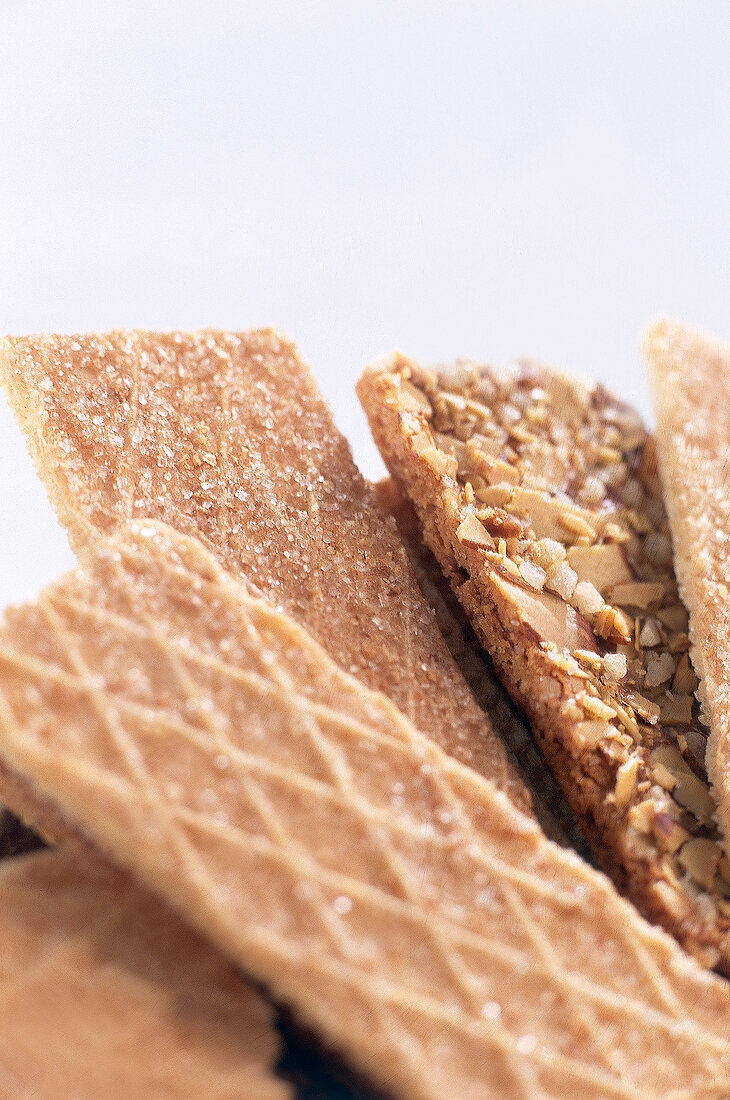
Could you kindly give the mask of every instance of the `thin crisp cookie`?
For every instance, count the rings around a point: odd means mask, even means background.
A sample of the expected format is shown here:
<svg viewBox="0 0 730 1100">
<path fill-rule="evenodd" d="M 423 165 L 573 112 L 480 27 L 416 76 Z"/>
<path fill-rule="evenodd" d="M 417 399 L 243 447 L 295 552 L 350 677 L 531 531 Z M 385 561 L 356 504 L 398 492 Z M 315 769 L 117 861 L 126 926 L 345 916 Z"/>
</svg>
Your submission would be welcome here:
<svg viewBox="0 0 730 1100">
<path fill-rule="evenodd" d="M 373 366 L 359 383 L 359 393 L 386 464 L 414 502 L 426 540 L 440 562 L 513 699 L 528 713 L 538 743 L 604 869 L 647 918 L 661 924 L 707 967 L 730 968 L 730 868 L 724 855 L 704 763 L 706 738 L 694 692 L 698 682 L 690 661 L 686 612 L 678 596 L 669 531 L 657 473 L 653 442 L 634 412 L 600 387 L 583 384 L 529 362 L 500 372 L 466 363 L 458 370 L 428 370 L 397 354 Z"/>
<path fill-rule="evenodd" d="M 725 1098 L 730 1070 L 730 1006 L 725 982 L 703 971 L 664 933 L 647 925 L 602 876 L 550 841 L 503 793 L 420 734 L 390 702 L 343 672 L 299 626 L 224 572 L 200 544 L 152 521 L 140 521 L 85 555 L 85 565 L 48 588 L 35 603 L 8 613 L 0 638 L 0 756 L 50 808 L 55 804 L 107 853 L 159 892 L 355 1068 L 395 1098 L 526 1100 Z"/>
<path fill-rule="evenodd" d="M 260 994 L 238 976 L 232 966 L 157 899 L 120 872 L 71 851 L 45 851 L 4 861 L 0 867 L 0 1014 L 0 1095 L 6 1100 L 57 1100 L 61 1097 L 88 1100 L 110 1097 L 138 1100 L 164 1096 L 166 1100 L 231 1100 L 286 1100 L 293 1096 L 290 1086 L 273 1074 L 281 1043 L 273 1025 L 273 1013 Z"/>
<path fill-rule="evenodd" d="M 692 660 L 701 678 L 699 693 L 710 728 L 706 759 L 725 839 L 725 866 L 730 869 L 730 639 L 730 347 L 680 323 L 662 320 L 649 330 L 645 344 L 657 420 L 657 447 L 676 556 L 676 567 L 683 599 L 688 609 Z"/>
<path fill-rule="evenodd" d="M 115 332 L 104 335 L 10 337 L 0 341 L 0 375 L 53 504 L 77 547 L 135 516 L 152 516 L 200 539 L 226 568 L 245 579 L 303 625 L 341 667 L 370 687 L 384 692 L 417 726 L 449 752 L 496 782 L 522 808 L 529 812 L 530 800 L 487 716 L 474 701 L 447 648 L 416 583 L 393 525 L 382 516 L 297 349 L 277 331 L 172 333 Z"/>
</svg>

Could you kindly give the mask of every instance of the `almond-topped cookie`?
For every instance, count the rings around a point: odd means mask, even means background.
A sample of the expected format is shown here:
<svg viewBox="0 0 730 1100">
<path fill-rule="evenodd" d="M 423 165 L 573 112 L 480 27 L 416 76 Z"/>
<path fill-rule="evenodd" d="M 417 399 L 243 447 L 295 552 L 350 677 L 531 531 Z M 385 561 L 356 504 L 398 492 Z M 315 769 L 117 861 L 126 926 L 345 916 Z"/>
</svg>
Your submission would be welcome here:
<svg viewBox="0 0 730 1100">
<path fill-rule="evenodd" d="M 694 694 L 698 684 L 688 653 L 687 614 L 678 596 L 669 530 L 662 501 L 653 442 L 636 413 L 599 386 L 585 385 L 530 362 L 500 371 L 467 363 L 453 370 L 427 370 L 399 354 L 372 366 L 357 388 L 385 463 L 416 505 L 425 539 L 443 568 L 512 697 L 528 713 L 536 739 L 605 870 L 646 916 L 662 925 L 707 967 L 730 968 L 730 866 L 724 854 L 704 764 L 706 736 Z"/>
<path fill-rule="evenodd" d="M 574 848 L 584 855 L 588 855 L 584 838 L 580 835 L 575 819 L 535 745 L 524 717 L 516 711 L 495 672 L 491 661 L 475 634 L 464 611 L 453 592 L 437 560 L 421 538 L 417 517 L 411 503 L 390 477 L 373 485 L 382 510 L 393 516 L 419 585 L 429 605 L 433 608 L 439 628 L 457 664 L 479 703 L 488 714 L 494 728 L 507 746 L 530 790 L 535 814 L 547 836 L 564 846 Z"/>
</svg>

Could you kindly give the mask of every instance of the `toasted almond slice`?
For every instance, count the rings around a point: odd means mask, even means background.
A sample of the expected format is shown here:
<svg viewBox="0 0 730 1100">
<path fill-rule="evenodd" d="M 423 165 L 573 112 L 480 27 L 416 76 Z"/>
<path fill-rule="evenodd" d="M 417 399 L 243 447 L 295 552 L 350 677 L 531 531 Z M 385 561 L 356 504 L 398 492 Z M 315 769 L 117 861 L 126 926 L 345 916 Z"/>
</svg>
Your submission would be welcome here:
<svg viewBox="0 0 730 1100">
<path fill-rule="evenodd" d="M 697 883 L 707 889 L 712 888 L 722 853 L 722 847 L 718 842 L 702 838 L 690 838 L 683 846 L 679 852 L 677 857 L 680 864 L 691 876 Z"/>
<path fill-rule="evenodd" d="M 617 805 L 621 808 L 625 807 L 632 799 L 636 791 L 640 763 L 640 758 L 634 754 L 621 765 L 617 771 L 614 798 Z"/>
<path fill-rule="evenodd" d="M 692 774 L 692 770 L 677 748 L 673 745 L 664 743 L 659 745 L 652 750 L 649 759 L 650 763 L 653 767 L 661 764 L 669 769 L 674 775 L 685 774 Z"/>
<path fill-rule="evenodd" d="M 448 454 L 435 446 L 431 446 L 421 451 L 420 456 L 425 463 L 440 477 L 455 478 L 457 474 L 458 464 L 456 457 Z"/>
<path fill-rule="evenodd" d="M 491 583 L 504 602 L 504 606 L 516 615 L 522 625 L 528 627 L 537 641 L 551 643 L 561 650 L 588 649 L 595 646 L 590 630 L 585 621 L 574 609 L 555 596 L 544 592 L 537 592 L 515 583 L 503 576 L 494 573 Z"/>
<path fill-rule="evenodd" d="M 630 582 L 632 583 L 617 584 L 609 586 L 606 593 L 606 600 L 621 607 L 631 607 L 645 609 L 661 600 L 664 594 L 664 585 L 659 582 Z"/>
<path fill-rule="evenodd" d="M 652 725 L 656 724 L 661 715 L 661 709 L 659 705 L 637 692 L 632 691 L 626 693 L 625 699 L 635 712 L 648 723 Z"/>
<path fill-rule="evenodd" d="M 479 546 L 489 549 L 493 549 L 494 545 L 494 541 L 477 517 L 473 513 L 469 513 L 459 526 L 457 530 L 457 537 L 460 541 L 469 543 L 470 545 Z"/>
<path fill-rule="evenodd" d="M 659 812 L 654 818 L 652 828 L 660 847 L 671 855 L 680 849 L 685 843 L 691 839 L 691 834 L 668 814 Z"/>
<path fill-rule="evenodd" d="M 709 826 L 713 824 L 716 807 L 708 788 L 698 777 L 690 772 L 677 775 L 677 782 L 672 793 L 674 799 L 682 806 L 688 809 L 704 825 Z"/>
<path fill-rule="evenodd" d="M 671 941 L 646 924 L 602 876 L 546 839 L 494 786 L 441 752 L 384 699 L 341 671 L 296 624 L 226 576 L 200 545 L 154 523 L 134 525 L 27 607 L 12 614 L 0 640 L 0 757 L 6 769 L 33 782 L 26 790 L 57 808 L 160 892 L 333 1049 L 393 1100 L 436 1100 L 445 1096 L 522 1100 L 526 1094 L 557 1100 L 569 1095 L 676 1099 L 687 1090 L 721 1097 L 730 1065 L 727 984 L 702 970 Z M 120 683 L 120 665 L 140 674 Z"/>
<path fill-rule="evenodd" d="M 690 695 L 674 695 L 662 701 L 661 708 L 661 719 L 663 724 L 669 726 L 688 727 L 692 725 L 694 697 Z"/>
<path fill-rule="evenodd" d="M 579 580 L 591 582 L 604 597 L 607 590 L 613 586 L 630 583 L 634 578 L 623 547 L 617 544 L 605 543 L 588 546 L 574 546 L 568 549 L 568 562 L 578 575 Z"/>
<path fill-rule="evenodd" d="M 677 667 L 672 682 L 672 692 L 680 694 L 684 693 L 691 695 L 694 693 L 699 685 L 699 681 L 692 667 L 688 653 L 684 653 L 678 662 Z"/>
<path fill-rule="evenodd" d="M 415 387 L 408 380 L 403 379 L 400 386 L 401 392 L 401 399 L 403 406 L 406 410 L 421 413 L 426 416 L 430 416 L 432 412 L 431 406 L 423 391 Z"/>
</svg>

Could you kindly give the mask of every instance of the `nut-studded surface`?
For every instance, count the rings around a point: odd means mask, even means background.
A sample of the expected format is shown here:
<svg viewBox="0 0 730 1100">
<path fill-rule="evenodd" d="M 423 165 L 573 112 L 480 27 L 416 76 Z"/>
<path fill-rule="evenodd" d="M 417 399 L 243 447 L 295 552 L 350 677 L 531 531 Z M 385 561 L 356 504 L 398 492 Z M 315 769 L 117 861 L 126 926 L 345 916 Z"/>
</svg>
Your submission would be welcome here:
<svg viewBox="0 0 730 1100">
<path fill-rule="evenodd" d="M 526 722 L 516 711 L 495 672 L 490 659 L 473 631 L 466 615 L 445 577 L 437 560 L 422 540 L 415 509 L 393 480 L 387 477 L 374 486 L 381 508 L 395 518 L 397 527 L 422 592 L 436 615 L 436 620 L 452 654 L 478 702 L 487 712 L 494 727 L 508 747 L 531 792 L 534 811 L 547 836 L 565 846 L 571 846 L 587 856 L 587 846 L 578 829 L 575 819 L 537 749 Z"/>
<path fill-rule="evenodd" d="M 706 734 L 693 693 L 698 683 L 688 655 L 687 614 L 678 597 L 668 526 L 661 498 L 653 444 L 635 413 L 601 388 L 585 386 L 529 362 L 502 372 L 466 365 L 455 371 L 430 371 L 398 355 L 367 371 L 358 388 L 377 442 L 390 469 L 415 502 L 427 542 L 435 552 L 512 696 L 527 711 L 542 749 L 603 866 L 646 916 L 661 923 L 707 966 L 730 967 L 730 866 L 723 852 L 704 764 Z"/>
<path fill-rule="evenodd" d="M 707 755 L 707 764 L 724 830 L 726 858 L 730 859 L 730 641 L 730 347 L 678 323 L 667 321 L 656 324 L 647 335 L 645 350 L 652 378 L 657 424 L 657 444 L 676 553 L 676 565 L 682 593 L 690 613 L 691 656 L 702 675 L 701 697 L 711 726 Z"/>
<path fill-rule="evenodd" d="M 231 1100 L 282 1100 L 293 1095 L 289 1086 L 272 1075 L 280 1044 L 269 1008 L 258 992 L 236 975 L 233 967 L 164 905 L 121 873 L 74 853 L 58 851 L 19 856 L 0 865 L 0 1095 L 6 1100 L 56 1100 L 60 1097 L 88 1100 L 110 1097 L 175 1100 Z"/>
<path fill-rule="evenodd" d="M 0 640 L 0 752 L 3 762 L 31 779 L 36 792 L 76 819 L 87 834 L 181 909 L 229 954 L 361 1070 L 396 1096 L 407 1098 L 606 1099 L 726 1097 L 730 1068 L 730 1011 L 726 983 L 700 969 L 670 938 L 645 923 L 602 876 L 556 845 L 502 793 L 419 734 L 388 700 L 342 672 L 297 625 L 222 572 L 200 544 L 144 520 L 128 529 L 26 607 L 9 613 Z"/>
<path fill-rule="evenodd" d="M 200 539 L 227 569 L 246 579 L 300 622 L 342 667 L 370 687 L 382 691 L 427 734 L 448 751 L 493 780 L 526 810 L 530 802 L 484 712 L 474 702 L 420 593 L 392 524 L 383 518 L 297 349 L 277 332 L 266 330 L 238 334 L 208 331 L 193 334 L 122 332 L 101 335 L 25 337 L 0 340 L 0 376 L 27 437 L 30 450 L 60 517 L 76 546 L 134 516 L 152 516 Z"/>
</svg>

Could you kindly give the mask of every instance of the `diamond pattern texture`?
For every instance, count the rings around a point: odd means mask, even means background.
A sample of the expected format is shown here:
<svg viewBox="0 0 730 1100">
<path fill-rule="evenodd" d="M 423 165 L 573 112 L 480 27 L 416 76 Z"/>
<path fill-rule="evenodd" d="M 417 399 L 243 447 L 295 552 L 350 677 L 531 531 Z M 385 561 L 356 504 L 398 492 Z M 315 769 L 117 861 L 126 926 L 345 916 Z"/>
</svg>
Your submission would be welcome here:
<svg viewBox="0 0 730 1100">
<path fill-rule="evenodd" d="M 728 1093 L 730 1014 L 727 984 L 699 970 L 668 937 L 645 924 L 601 876 L 553 844 L 493 786 L 437 749 L 387 701 L 341 671 L 296 624 L 226 575 L 200 545 L 161 525 L 143 521 L 129 527 L 31 605 L 8 613 L 0 642 L 0 735 L 2 760 L 76 821 L 108 853 L 163 895 L 360 1070 L 395 1096 L 481 1098 L 726 1097 Z"/>
<path fill-rule="evenodd" d="M 104 335 L 26 337 L 0 340 L 0 375 L 55 508 L 77 547 L 133 517 L 154 517 L 202 541 L 229 571 L 242 576 L 307 629 L 342 668 L 384 693 L 427 734 L 449 752 L 492 779 L 526 810 L 530 801 L 484 711 L 475 702 L 455 664 L 416 583 L 392 523 L 384 519 L 296 348 L 277 332 L 266 330 L 244 333 L 168 333 L 115 332 Z"/>
<path fill-rule="evenodd" d="M 4 862 L 0 870 L 0 1013 L 0 1094 L 7 1100 L 56 1100 L 60 1096 L 83 1100 L 116 1097 L 163 1100 L 229 1100 L 234 1096 L 251 1100 L 284 1100 L 292 1095 L 290 1087 L 271 1072 L 279 1047 L 270 1009 L 259 994 L 237 976 L 233 968 L 161 903 L 122 874 L 68 852 L 41 852 Z"/>
</svg>

